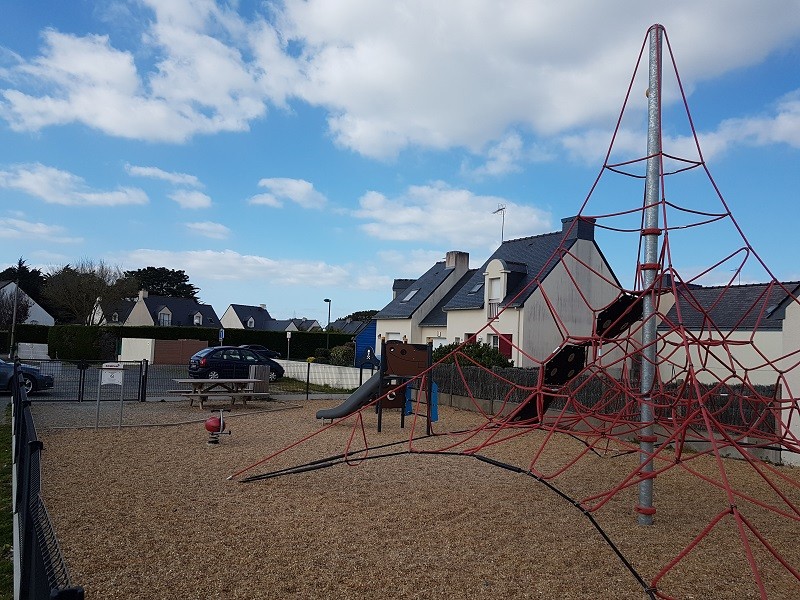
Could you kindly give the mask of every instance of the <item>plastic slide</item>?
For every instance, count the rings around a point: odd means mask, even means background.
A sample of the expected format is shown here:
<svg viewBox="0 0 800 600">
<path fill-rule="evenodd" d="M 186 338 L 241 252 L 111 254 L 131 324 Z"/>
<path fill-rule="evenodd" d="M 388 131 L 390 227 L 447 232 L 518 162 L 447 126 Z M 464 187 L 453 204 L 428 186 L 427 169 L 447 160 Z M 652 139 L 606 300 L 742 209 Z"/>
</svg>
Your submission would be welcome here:
<svg viewBox="0 0 800 600">
<path fill-rule="evenodd" d="M 372 400 L 373 394 L 379 390 L 380 384 L 380 373 L 376 372 L 356 390 L 340 405 L 332 408 L 319 410 L 316 414 L 316 419 L 335 419 L 344 417 L 358 410 Z"/>
</svg>

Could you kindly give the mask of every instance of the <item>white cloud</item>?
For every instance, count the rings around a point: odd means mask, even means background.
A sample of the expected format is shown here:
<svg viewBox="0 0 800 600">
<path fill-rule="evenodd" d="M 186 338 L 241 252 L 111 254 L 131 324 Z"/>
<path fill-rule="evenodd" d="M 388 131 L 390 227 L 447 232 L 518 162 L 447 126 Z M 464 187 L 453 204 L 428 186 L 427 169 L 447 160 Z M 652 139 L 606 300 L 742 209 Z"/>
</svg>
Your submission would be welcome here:
<svg viewBox="0 0 800 600">
<path fill-rule="evenodd" d="M 194 209 L 208 208 L 212 205 L 212 201 L 209 196 L 201 192 L 193 190 L 178 190 L 168 195 L 168 197 L 177 203 L 183 208 Z"/>
<path fill-rule="evenodd" d="M 22 219 L 12 218 L 0 218 L 0 239 L 9 240 L 25 240 L 40 239 L 44 241 L 61 244 L 64 243 L 68 244 L 81 243 L 84 238 L 76 237 L 72 237 L 65 234 L 65 228 L 57 225 L 50 225 L 39 222 L 33 222 Z"/>
<path fill-rule="evenodd" d="M 229 228 L 221 224 L 208 221 L 203 222 L 197 222 L 187 223 L 186 226 L 189 230 L 200 235 L 213 239 L 225 239 L 229 236 L 230 232 Z"/>
<path fill-rule="evenodd" d="M 107 191 L 99 191 L 91 189 L 82 178 L 74 174 L 38 163 L 16 165 L 7 170 L 0 170 L 0 188 L 15 189 L 40 199 L 48 203 L 75 206 L 101 206 L 140 205 L 148 203 L 148 198 L 143 190 L 136 188 L 121 187 Z"/>
<path fill-rule="evenodd" d="M 138 249 L 124 254 L 124 258 L 126 265 L 163 265 L 171 268 L 184 270 L 189 274 L 202 274 L 203 278 L 216 282 L 225 281 L 269 281 L 273 285 L 313 286 L 321 288 L 343 284 L 349 282 L 351 276 L 349 267 L 328 264 L 323 261 L 311 261 L 276 259 L 253 255 L 247 255 L 231 250 L 218 251 L 206 250 L 184 251 L 166 251 L 150 249 Z"/>
<path fill-rule="evenodd" d="M 394 274 L 385 289 L 391 289 L 393 278 L 411 278 L 415 279 L 427 271 L 436 263 L 445 259 L 445 251 L 414 249 L 408 251 L 388 250 L 381 250 L 376 253 L 384 268 L 385 272 Z M 474 264 L 477 260 L 482 262 L 485 257 L 471 257 L 470 263 Z"/>
<path fill-rule="evenodd" d="M 657 21 L 666 26 L 687 91 L 703 81 L 759 62 L 797 40 L 800 19 L 795 0 L 773 0 L 768 11 L 750 0 L 717 0 L 663 3 L 657 7 L 633 0 L 557 3 L 506 0 L 499 9 L 496 0 L 473 0 L 459 4 L 421 0 L 289 0 L 260 7 L 252 17 L 236 13 L 237 4 L 206 0 L 142 1 L 149 13 L 137 35 L 120 41 L 103 35 L 76 35 L 46 29 L 39 56 L 18 60 L 1 75 L 14 84 L 2 91 L 0 113 L 16 131 L 36 131 L 48 126 L 78 122 L 117 137 L 180 143 L 197 134 L 246 130 L 252 121 L 264 117 L 268 105 L 285 106 L 296 100 L 327 110 L 329 131 L 338 145 L 368 156 L 385 160 L 412 146 L 440 149 L 462 147 L 481 155 L 487 147 L 486 163 L 476 174 L 492 175 L 513 172 L 541 139 L 574 134 L 614 119 L 622 98 L 620 81 L 627 81 L 648 26 Z M 785 112 L 759 123 L 766 133 L 751 133 L 763 143 L 796 143 L 781 114 L 795 122 L 790 105 Z M 136 39 L 127 51 L 118 46 Z M 280 198 L 262 198 L 273 205 Z M 677 101 L 674 91 L 666 99 Z"/>
<path fill-rule="evenodd" d="M 265 178 L 258 182 L 259 187 L 267 188 L 268 193 L 255 195 L 249 199 L 249 203 L 279 207 L 283 206 L 284 201 L 293 202 L 304 208 L 311 209 L 323 208 L 327 203 L 327 198 L 321 193 L 315 190 L 313 184 L 301 179 L 279 178 Z"/>
<path fill-rule="evenodd" d="M 271 194 L 257 194 L 249 198 L 248 202 L 253 205 L 259 205 L 270 206 L 276 208 L 281 208 L 284 204 L 277 198 Z"/>
<path fill-rule="evenodd" d="M 194 187 L 202 187 L 202 184 L 196 176 L 183 173 L 172 172 L 168 172 L 156 167 L 149 167 L 126 164 L 125 169 L 130 175 L 135 176 L 162 180 L 177 185 L 184 185 Z"/>
<path fill-rule="evenodd" d="M 499 10 L 495 1 L 471 1 L 468 9 L 453 10 L 453 4 L 418 0 L 375 3 L 369 0 L 343 2 L 288 0 L 284 14 L 285 36 L 304 42 L 302 61 L 305 78 L 297 93 L 307 101 L 330 109 L 329 126 L 339 144 L 375 158 L 390 157 L 411 144 L 439 148 L 463 146 L 474 150 L 501 138 L 511 125 L 545 137 L 613 119 L 622 99 L 619 82 L 628 80 L 634 64 L 632 55 L 641 45 L 646 29 L 655 21 L 666 25 L 673 47 L 682 49 L 678 61 L 686 86 L 762 60 L 769 53 L 796 39 L 800 15 L 793 0 L 785 0 L 768 11 L 746 0 L 666 3 L 657 9 L 639 2 L 621 1 L 601 3 L 586 1 L 557 4 L 533 3 L 527 0 L 504 2 Z"/>
<path fill-rule="evenodd" d="M 721 155 L 732 148 L 743 146 L 760 146 L 772 144 L 782 144 L 800 149 L 800 89 L 779 99 L 770 113 L 749 117 L 723 120 L 716 129 L 697 132 L 698 142 L 696 143 L 688 128 L 685 134 L 663 135 L 662 142 L 664 153 L 689 160 L 700 160 L 697 143 L 699 143 L 706 161 Z M 607 153 L 612 132 L 608 130 L 590 129 L 564 136 L 560 140 L 561 145 L 575 159 L 591 164 L 601 163 Z M 612 163 L 646 155 L 646 131 L 620 128 L 614 140 Z"/>
<path fill-rule="evenodd" d="M 506 205 L 504 238 L 509 239 L 542 233 L 550 230 L 550 214 L 537 208 L 518 204 L 503 198 L 492 196 L 480 196 L 464 189 L 455 189 L 441 182 L 429 185 L 409 187 L 403 195 L 395 198 L 389 198 L 377 192 L 368 192 L 361 197 L 359 209 L 353 214 L 366 222 L 360 228 L 372 237 L 383 240 L 433 243 L 446 246 L 445 250 L 456 250 L 483 249 L 498 245 L 503 224 L 499 215 L 492 215 L 500 203 Z"/>
<path fill-rule="evenodd" d="M 246 130 L 250 121 L 263 116 L 266 110 L 265 95 L 258 81 L 260 69 L 246 65 L 237 49 L 190 27 L 202 25 L 193 22 L 185 26 L 157 23 L 144 39 L 143 53 L 161 55 L 153 70 L 140 72 L 131 52 L 116 50 L 108 36 L 93 35 L 79 36 L 48 30 L 43 33 L 44 45 L 40 56 L 18 65 L 13 72 L 14 80 L 22 82 L 21 89 L 7 89 L 3 91 L 2 115 L 16 131 L 36 131 L 48 126 L 79 122 L 113 136 L 167 142 L 183 142 L 195 134 Z"/>
<path fill-rule="evenodd" d="M 487 176 L 499 176 L 514 172 L 518 172 L 522 170 L 522 161 L 524 157 L 522 137 L 518 133 L 513 133 L 506 136 L 496 144 L 491 146 L 486 153 L 486 162 L 482 165 L 472 170 L 471 174 L 478 177 Z"/>
</svg>

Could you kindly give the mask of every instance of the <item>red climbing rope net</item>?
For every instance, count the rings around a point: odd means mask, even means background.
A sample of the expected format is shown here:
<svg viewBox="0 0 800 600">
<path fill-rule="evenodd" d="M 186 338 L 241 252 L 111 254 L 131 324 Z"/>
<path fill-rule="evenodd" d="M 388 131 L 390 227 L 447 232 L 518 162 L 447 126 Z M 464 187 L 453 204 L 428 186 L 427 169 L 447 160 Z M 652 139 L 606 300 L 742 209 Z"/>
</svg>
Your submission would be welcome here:
<svg viewBox="0 0 800 600">
<path fill-rule="evenodd" d="M 475 363 L 461 345 L 449 358 L 483 422 L 473 430 L 451 434 L 436 432 L 442 442 L 432 451 L 475 455 L 534 431 L 526 470 L 540 480 L 557 486 L 585 461 L 642 454 L 642 441 L 651 443 L 652 450 L 617 473 L 615 482 L 598 476 L 594 489 L 572 499 L 587 514 L 597 513 L 619 496 L 629 497 L 645 478 L 659 482 L 675 472 L 717 492 L 706 525 L 691 534 L 679 552 L 666 558 L 659 571 L 646 576 L 646 591 L 653 597 L 670 598 L 667 582 L 687 557 L 728 524 L 732 542 L 741 545 L 742 568 L 749 569 L 755 591 L 761 599 L 769 597 L 763 561 L 778 565 L 800 589 L 800 570 L 763 532 L 764 514 L 800 534 L 800 481 L 782 462 L 800 464 L 800 344 L 788 327 L 800 312 L 799 283 L 780 282 L 751 247 L 706 166 L 669 42 L 664 31 L 676 94 L 681 98 L 688 136 L 667 140 L 659 133 L 661 145 L 689 149 L 629 158 L 617 148 L 628 114 L 645 48 L 643 44 L 602 168 L 571 226 L 592 223 L 601 248 L 604 240 L 638 258 L 627 289 L 572 249 L 568 231 L 552 257 L 560 261 L 574 290 L 575 303 L 591 317 L 592 327 L 576 326 L 542 282 L 540 272 L 518 296 L 537 289 L 562 340 L 555 350 L 539 357 L 504 334 L 501 315 L 517 298 L 509 299 L 477 335 L 490 333 L 504 340 L 537 371 L 536 383 L 521 385 Z M 660 162 L 658 227 L 647 226 L 641 192 L 647 160 L 655 158 Z M 505 391 L 489 413 L 472 390 L 467 366 L 496 379 Z M 370 449 L 361 414 L 375 405 L 371 403 L 347 418 L 354 420 L 342 457 Z M 642 363 L 647 360 L 642 335 L 648 319 L 656 319 L 652 386 L 642 392 Z M 644 237 L 657 234 L 661 245 L 657 265 L 642 262 Z M 585 289 L 603 285 L 617 290 L 615 297 L 596 305 Z M 749 468 L 749 491 L 755 478 L 759 492 L 746 491 L 737 478 L 743 464 Z M 421 432 L 415 417 L 411 424 L 408 449 L 415 452 Z M 634 510 L 651 516 L 658 508 L 657 498 L 652 508 L 634 502 Z M 284 449 L 232 475 L 236 477 L 280 454 Z M 648 405 L 654 422 L 642 423 L 642 406 Z M 648 268 L 657 272 L 654 282 L 648 285 L 643 274 Z M 649 299 L 653 312 L 643 319 L 642 304 Z M 621 210 L 620 197 L 640 198 Z M 421 391 L 434 369 L 421 373 Z M 565 435 L 582 443 L 564 444 Z"/>
</svg>

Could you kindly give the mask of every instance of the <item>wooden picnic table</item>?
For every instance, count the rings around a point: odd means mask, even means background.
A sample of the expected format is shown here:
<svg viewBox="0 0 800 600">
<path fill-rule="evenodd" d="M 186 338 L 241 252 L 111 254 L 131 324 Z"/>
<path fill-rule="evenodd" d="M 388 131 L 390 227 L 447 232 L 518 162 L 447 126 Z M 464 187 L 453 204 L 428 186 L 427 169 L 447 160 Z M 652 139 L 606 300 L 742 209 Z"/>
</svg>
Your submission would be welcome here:
<svg viewBox="0 0 800 600">
<path fill-rule="evenodd" d="M 231 399 L 231 405 L 235 404 L 236 400 L 240 399 L 245 407 L 248 400 L 261 397 L 269 397 L 269 393 L 253 392 L 253 384 L 260 383 L 264 380 L 253 378 L 232 378 L 202 379 L 189 378 L 185 379 L 173 379 L 176 383 L 189 386 L 191 389 L 175 390 L 178 395 L 190 399 L 190 407 L 196 399 L 202 409 L 205 401 L 211 398 L 227 397 Z"/>
</svg>

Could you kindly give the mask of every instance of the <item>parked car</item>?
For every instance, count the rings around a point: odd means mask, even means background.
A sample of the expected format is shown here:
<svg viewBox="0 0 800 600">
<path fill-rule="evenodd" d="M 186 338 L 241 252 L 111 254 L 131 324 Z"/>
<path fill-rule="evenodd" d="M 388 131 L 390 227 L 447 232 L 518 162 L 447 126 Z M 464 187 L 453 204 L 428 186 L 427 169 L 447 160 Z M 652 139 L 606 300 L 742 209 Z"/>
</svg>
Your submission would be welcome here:
<svg viewBox="0 0 800 600">
<path fill-rule="evenodd" d="M 54 384 L 54 378 L 50 375 L 43 374 L 39 367 L 22 363 L 21 368 L 25 388 L 27 393 L 31 393 L 48 389 L 53 388 Z M 13 380 L 13 373 L 14 363 L 0 360 L 0 389 L 11 391 Z"/>
<path fill-rule="evenodd" d="M 250 349 L 231 346 L 206 347 L 194 354 L 189 360 L 188 373 L 190 378 L 207 378 L 211 379 L 226 378 L 249 378 L 250 367 L 254 365 L 265 365 L 270 367 L 269 381 L 275 381 L 283 377 L 284 369 L 279 363 Z"/>
<path fill-rule="evenodd" d="M 278 352 L 265 347 L 266 346 L 255 344 L 248 344 L 239 346 L 240 348 L 244 348 L 252 350 L 259 354 L 271 359 L 280 358 L 283 356 Z"/>
</svg>

